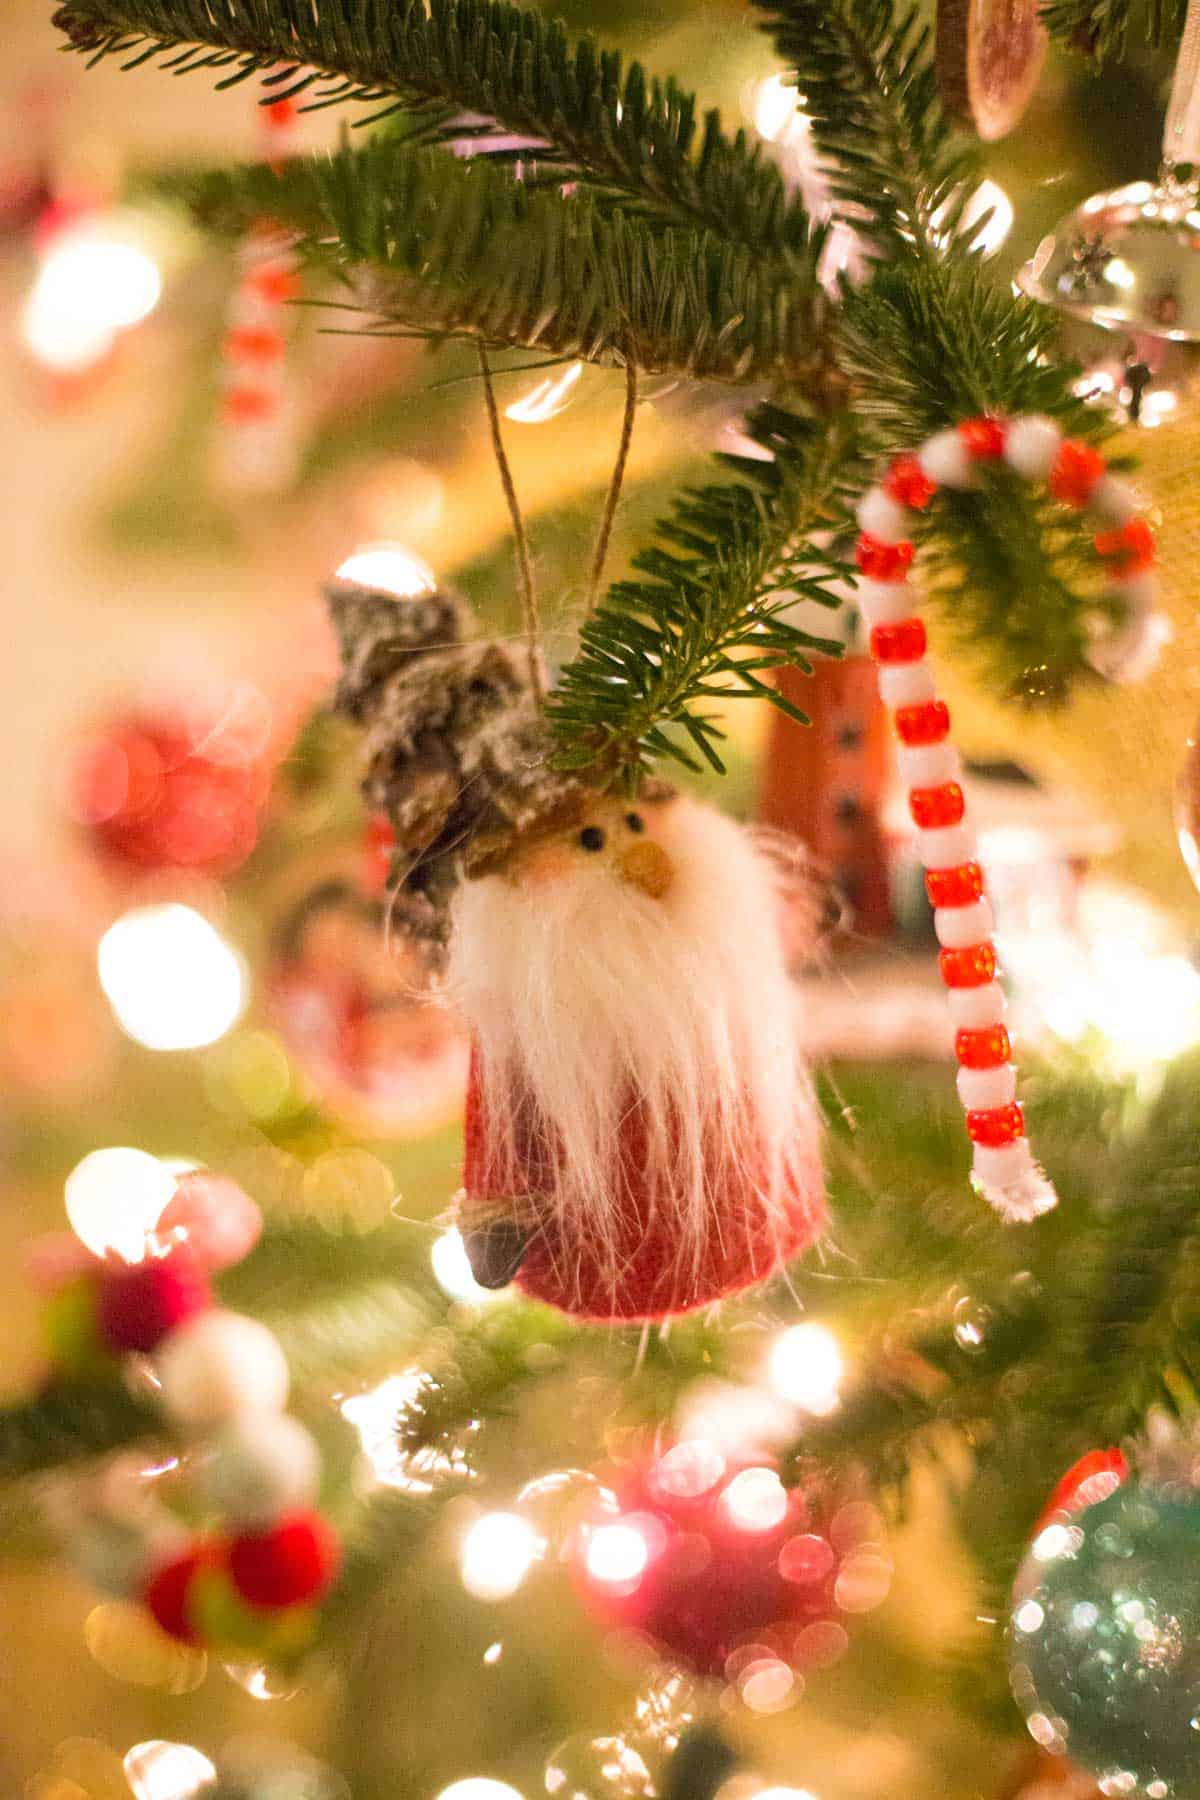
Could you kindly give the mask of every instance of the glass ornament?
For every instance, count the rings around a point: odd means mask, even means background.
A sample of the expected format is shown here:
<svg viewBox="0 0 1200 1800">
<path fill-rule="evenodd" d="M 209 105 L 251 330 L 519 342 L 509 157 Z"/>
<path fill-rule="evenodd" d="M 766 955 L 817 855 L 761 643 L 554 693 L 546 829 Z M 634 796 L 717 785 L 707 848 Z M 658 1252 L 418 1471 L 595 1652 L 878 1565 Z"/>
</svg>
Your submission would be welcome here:
<svg viewBox="0 0 1200 1800">
<path fill-rule="evenodd" d="M 1058 311 L 1069 324 L 1085 327 L 1082 337 L 1073 328 L 1065 331 L 1063 349 L 1082 360 L 1090 372 L 1080 384 L 1080 393 L 1109 401 L 1132 422 L 1152 427 L 1174 413 L 1194 385 L 1200 362 L 1200 0 L 1190 0 L 1164 129 L 1162 161 L 1156 182 L 1141 181 L 1091 196 L 1061 220 L 1016 277 L 1024 293 Z M 1086 327 L 1100 327 L 1110 341 L 1087 334 Z"/>
<path fill-rule="evenodd" d="M 1034 1741 L 1092 1771 L 1107 1794 L 1144 1793 L 1151 1800 L 1195 1800 L 1200 1788 L 1200 1498 L 1189 1484 L 1154 1487 L 1129 1483 L 1074 1517 L 1047 1525 L 1034 1540 L 1012 1616 L 1010 1635 L 1011 1683 Z"/>
</svg>

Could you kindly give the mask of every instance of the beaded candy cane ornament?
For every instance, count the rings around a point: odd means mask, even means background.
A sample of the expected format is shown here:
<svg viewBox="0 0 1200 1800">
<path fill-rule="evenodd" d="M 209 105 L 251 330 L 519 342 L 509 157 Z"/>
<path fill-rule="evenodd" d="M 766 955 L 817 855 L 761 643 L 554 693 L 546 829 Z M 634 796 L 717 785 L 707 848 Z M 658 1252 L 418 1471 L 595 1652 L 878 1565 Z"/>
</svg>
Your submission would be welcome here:
<svg viewBox="0 0 1200 1800">
<path fill-rule="evenodd" d="M 1025 1132 L 1005 1018 L 1005 997 L 997 981 L 993 914 L 965 811 L 959 755 L 949 741 L 950 717 L 926 660 L 926 631 L 917 613 L 919 595 L 908 578 L 915 551 L 909 534 L 913 515 L 928 506 L 940 488 L 967 489 L 975 485 L 977 465 L 1001 461 L 1026 480 L 1046 483 L 1052 495 L 1066 506 L 1091 512 L 1100 526 L 1093 543 L 1108 575 L 1108 594 L 1120 602 L 1124 622 L 1093 645 L 1092 660 L 1104 673 L 1125 678 L 1152 659 L 1162 634 L 1155 599 L 1153 536 L 1131 489 L 1108 471 L 1104 456 L 1042 416 L 1007 419 L 979 417 L 937 434 L 915 453 L 899 456 L 859 503 L 856 560 L 862 576 L 856 592 L 878 671 L 882 699 L 893 715 L 899 769 L 914 823 L 940 950 L 940 967 L 956 1032 L 957 1084 L 973 1152 L 973 1181 L 977 1190 L 1008 1221 L 1029 1221 L 1056 1205 L 1056 1191 L 1034 1159 Z"/>
</svg>

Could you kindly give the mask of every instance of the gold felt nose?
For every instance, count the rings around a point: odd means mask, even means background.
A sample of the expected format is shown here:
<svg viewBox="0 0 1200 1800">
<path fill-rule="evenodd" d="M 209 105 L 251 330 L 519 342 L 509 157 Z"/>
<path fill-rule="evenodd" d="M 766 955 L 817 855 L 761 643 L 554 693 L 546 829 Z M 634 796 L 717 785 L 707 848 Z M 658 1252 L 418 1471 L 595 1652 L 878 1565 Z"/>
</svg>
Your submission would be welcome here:
<svg viewBox="0 0 1200 1800">
<path fill-rule="evenodd" d="M 622 852 L 618 860 L 618 869 L 621 877 L 650 897 L 661 898 L 669 891 L 674 879 L 674 867 L 666 851 L 656 841 L 645 839 L 630 846 Z"/>
</svg>

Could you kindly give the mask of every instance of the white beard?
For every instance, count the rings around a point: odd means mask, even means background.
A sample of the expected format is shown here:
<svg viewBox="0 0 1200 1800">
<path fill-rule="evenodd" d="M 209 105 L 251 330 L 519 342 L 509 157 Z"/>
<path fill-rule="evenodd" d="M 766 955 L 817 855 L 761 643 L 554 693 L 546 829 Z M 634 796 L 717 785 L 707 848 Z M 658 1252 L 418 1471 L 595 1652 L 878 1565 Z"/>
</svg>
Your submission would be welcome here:
<svg viewBox="0 0 1200 1800">
<path fill-rule="evenodd" d="M 646 1149 L 638 1180 L 656 1236 L 668 1242 L 682 1286 L 694 1275 L 715 1231 L 735 1240 L 740 1220 L 728 1216 L 730 1192 L 745 1184 L 744 1231 L 777 1228 L 779 1241 L 794 1240 L 796 1196 L 804 1194 L 814 1231 L 821 1212 L 818 1116 L 803 1056 L 796 987 L 789 979 L 782 950 L 779 872 L 742 828 L 705 805 L 681 799 L 645 810 L 651 833 L 672 860 L 675 880 L 663 898 L 652 898 L 621 878 L 612 860 L 589 855 L 565 838 L 563 872 L 536 882 L 514 870 L 463 884 L 455 898 L 448 978 L 449 991 L 475 1034 L 490 1134 L 500 1134 L 499 1165 L 520 1166 L 511 1140 L 515 1095 L 527 1095 L 545 1140 L 556 1145 L 554 1192 L 493 1197 L 526 1224 L 552 1211 L 561 1241 L 611 1255 L 614 1284 L 618 1276 L 612 1197 L 621 1191 L 621 1129 L 634 1097 L 640 1102 Z"/>
</svg>

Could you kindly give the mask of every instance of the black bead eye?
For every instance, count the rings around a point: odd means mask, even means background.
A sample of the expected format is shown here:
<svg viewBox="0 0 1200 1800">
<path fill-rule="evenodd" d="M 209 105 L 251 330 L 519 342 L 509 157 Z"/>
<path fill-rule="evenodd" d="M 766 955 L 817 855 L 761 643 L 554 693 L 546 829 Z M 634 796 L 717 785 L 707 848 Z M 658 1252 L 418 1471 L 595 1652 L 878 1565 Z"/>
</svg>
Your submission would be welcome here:
<svg viewBox="0 0 1200 1800">
<path fill-rule="evenodd" d="M 593 824 L 582 829 L 579 833 L 578 840 L 582 848 L 590 852 L 599 852 L 605 844 L 605 832 Z"/>
<path fill-rule="evenodd" d="M 642 833 L 645 829 L 645 822 L 642 816 L 636 812 L 630 812 L 625 815 L 625 823 L 629 830 L 635 833 Z"/>
</svg>

